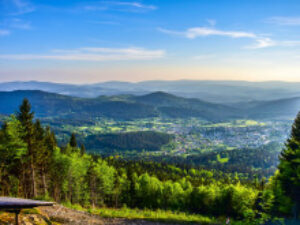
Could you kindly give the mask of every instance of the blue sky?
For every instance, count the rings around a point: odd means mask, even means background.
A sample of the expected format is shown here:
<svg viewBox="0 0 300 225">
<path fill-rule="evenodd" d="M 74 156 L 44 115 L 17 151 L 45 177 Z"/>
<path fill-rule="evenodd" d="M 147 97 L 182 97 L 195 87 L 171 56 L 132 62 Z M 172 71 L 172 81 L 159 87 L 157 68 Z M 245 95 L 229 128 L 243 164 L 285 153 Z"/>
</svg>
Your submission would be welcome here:
<svg viewBox="0 0 300 225">
<path fill-rule="evenodd" d="M 142 80 L 163 79 L 173 80 L 178 79 L 241 80 L 259 81 L 271 80 L 300 81 L 300 2 L 296 0 L 172 0 L 156 0 L 132 1 L 128 0 L 84 1 L 74 0 L 58 1 L 0 0 L 0 81 L 23 80 L 34 80 L 79 83 L 89 83 L 110 80 L 138 81 Z"/>
</svg>

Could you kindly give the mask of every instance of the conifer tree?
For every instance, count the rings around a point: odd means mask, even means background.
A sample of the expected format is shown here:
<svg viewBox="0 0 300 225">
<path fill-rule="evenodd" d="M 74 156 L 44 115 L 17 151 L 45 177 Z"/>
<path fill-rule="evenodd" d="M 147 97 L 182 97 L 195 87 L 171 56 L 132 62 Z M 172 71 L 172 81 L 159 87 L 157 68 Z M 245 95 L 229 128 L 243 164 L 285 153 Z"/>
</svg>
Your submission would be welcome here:
<svg viewBox="0 0 300 225">
<path fill-rule="evenodd" d="M 77 143 L 76 137 L 74 132 L 73 134 L 72 132 L 71 136 L 70 141 L 69 143 L 72 148 L 76 148 L 78 146 Z"/>
<path fill-rule="evenodd" d="M 26 152 L 26 145 L 21 138 L 20 128 L 20 123 L 13 115 L 9 121 L 5 122 L 0 130 L 0 193 L 2 196 L 9 195 L 16 195 L 18 192 L 18 187 L 19 183 L 17 180 L 21 178 L 22 168 L 22 158 Z"/>
<path fill-rule="evenodd" d="M 291 134 L 290 138 L 287 140 L 286 145 L 282 152 L 280 156 L 280 163 L 278 167 L 279 170 L 278 179 L 285 195 L 289 197 L 294 203 L 294 207 L 293 212 L 295 217 L 298 217 L 299 210 L 300 204 L 300 112 L 296 118 L 292 127 Z"/>
<path fill-rule="evenodd" d="M 19 112 L 17 114 L 17 118 L 20 122 L 22 126 L 24 135 L 22 137 L 27 146 L 28 151 L 27 152 L 28 161 L 30 172 L 30 176 L 31 180 L 29 185 L 31 190 L 30 197 L 36 197 L 37 195 L 37 189 L 35 169 L 34 161 L 35 159 L 34 154 L 35 156 L 35 148 L 34 131 L 35 131 L 33 122 L 34 114 L 31 110 L 31 106 L 28 100 L 28 99 L 25 98 L 19 108 Z"/>
<path fill-rule="evenodd" d="M 86 153 L 86 149 L 83 143 L 82 145 L 81 143 L 80 152 L 82 156 Z"/>
</svg>

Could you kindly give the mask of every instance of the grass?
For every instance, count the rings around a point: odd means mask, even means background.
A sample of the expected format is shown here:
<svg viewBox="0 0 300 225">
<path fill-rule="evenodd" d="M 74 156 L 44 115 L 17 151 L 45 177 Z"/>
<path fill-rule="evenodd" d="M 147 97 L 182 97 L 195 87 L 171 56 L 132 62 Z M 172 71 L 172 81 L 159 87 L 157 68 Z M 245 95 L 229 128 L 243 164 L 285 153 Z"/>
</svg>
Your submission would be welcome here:
<svg viewBox="0 0 300 225">
<path fill-rule="evenodd" d="M 154 210 L 146 209 L 142 210 L 138 209 L 132 209 L 125 207 L 119 209 L 111 208 L 92 208 L 86 209 L 78 205 L 64 204 L 66 207 L 71 208 L 76 210 L 85 211 L 95 215 L 98 215 L 104 218 L 123 218 L 131 220 L 144 220 L 156 222 L 170 223 L 191 224 L 199 224 L 203 225 L 218 224 L 214 218 L 211 218 L 197 214 L 190 214 L 183 212 L 175 212 L 168 210 Z"/>
<path fill-rule="evenodd" d="M 109 128 L 111 132 L 117 132 L 122 130 L 122 128 L 118 127 L 114 127 L 116 126 L 112 127 L 107 127 Z"/>
<path fill-rule="evenodd" d="M 188 214 L 181 212 L 176 212 L 160 210 L 156 210 L 156 211 L 144 209 L 145 210 L 134 209 L 130 209 L 125 207 L 120 209 L 102 208 L 94 210 L 93 214 L 97 214 L 103 217 L 108 218 L 119 218 L 136 219 L 140 219 L 161 222 L 166 222 L 170 223 L 172 222 L 189 223 L 212 224 L 213 220 L 208 217 L 207 217 L 200 215 L 192 214 Z"/>
<path fill-rule="evenodd" d="M 103 131 L 103 128 L 98 126 L 95 126 L 91 128 L 95 131 Z"/>
<path fill-rule="evenodd" d="M 55 223 L 50 221 L 48 217 L 42 213 L 41 212 L 38 208 L 34 208 L 30 209 L 23 209 L 20 214 L 19 216 L 19 220 L 22 222 L 19 224 L 27 224 L 46 225 L 51 225 L 49 224 L 56 225 L 60 225 L 59 223 Z M 0 224 L 5 225 L 14 224 L 15 218 L 15 214 L 13 213 L 0 211 Z M 33 216 L 34 214 L 34 218 Z M 34 223 L 33 221 L 34 219 Z"/>
<path fill-rule="evenodd" d="M 205 127 L 241 127 L 258 126 L 264 126 L 267 124 L 253 120 L 235 120 L 235 121 L 219 123 L 209 124 L 202 126 Z"/>
<path fill-rule="evenodd" d="M 227 157 L 221 158 L 220 154 L 217 155 L 217 160 L 218 162 L 223 164 L 228 162 L 229 160 L 229 158 Z"/>
</svg>

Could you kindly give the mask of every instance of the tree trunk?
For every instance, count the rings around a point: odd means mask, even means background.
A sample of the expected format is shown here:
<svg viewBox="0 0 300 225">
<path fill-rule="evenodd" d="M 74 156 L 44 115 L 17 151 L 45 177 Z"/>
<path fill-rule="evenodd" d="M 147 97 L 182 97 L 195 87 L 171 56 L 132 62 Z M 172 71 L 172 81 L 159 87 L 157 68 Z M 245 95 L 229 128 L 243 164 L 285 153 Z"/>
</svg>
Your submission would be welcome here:
<svg viewBox="0 0 300 225">
<path fill-rule="evenodd" d="M 22 186 L 22 190 L 23 194 L 22 196 L 26 198 L 28 197 L 27 187 L 26 176 L 26 171 L 25 166 L 22 166 L 22 182 L 21 180 Z"/>
<path fill-rule="evenodd" d="M 32 186 L 32 196 L 35 197 L 37 196 L 36 182 L 35 177 L 35 171 L 33 162 L 33 158 L 31 156 L 30 170 L 31 170 Z"/>
<path fill-rule="evenodd" d="M 96 197 L 95 186 L 96 186 L 95 182 L 95 178 L 92 176 L 91 175 L 90 182 L 90 187 L 91 199 L 91 203 L 93 207 L 94 208 L 96 204 Z"/>
<path fill-rule="evenodd" d="M 42 172 L 42 176 L 43 190 L 44 196 L 46 196 L 47 192 L 47 186 L 46 177 L 45 170 L 43 167 Z"/>
<path fill-rule="evenodd" d="M 55 184 L 54 189 L 54 194 L 53 192 L 54 200 L 57 202 L 59 202 L 60 198 L 59 200 L 60 193 L 60 189 L 58 184 Z"/>
<path fill-rule="evenodd" d="M 294 216 L 294 219 L 297 220 L 299 216 L 299 203 L 297 200 L 296 202 L 293 209 L 294 213 L 293 211 Z"/>
<path fill-rule="evenodd" d="M 115 206 L 117 209 L 118 205 L 118 201 L 119 195 L 120 194 L 116 193 L 115 200 Z"/>
</svg>

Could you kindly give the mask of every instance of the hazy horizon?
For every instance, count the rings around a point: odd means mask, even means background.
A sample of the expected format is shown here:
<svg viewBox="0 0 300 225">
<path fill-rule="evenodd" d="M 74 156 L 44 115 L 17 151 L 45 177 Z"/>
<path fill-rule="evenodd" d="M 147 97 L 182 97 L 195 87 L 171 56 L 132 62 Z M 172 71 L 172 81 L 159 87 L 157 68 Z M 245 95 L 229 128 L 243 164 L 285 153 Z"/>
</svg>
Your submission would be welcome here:
<svg viewBox="0 0 300 225">
<path fill-rule="evenodd" d="M 164 82 L 182 82 L 187 81 L 187 82 L 191 81 L 202 82 L 231 82 L 236 83 L 234 82 L 255 83 L 286 83 L 291 84 L 296 83 L 300 83 L 300 81 L 294 81 L 274 80 L 261 80 L 256 81 L 246 80 L 229 80 L 231 79 L 224 80 L 226 79 L 220 80 L 216 80 L 210 79 L 212 80 L 206 79 L 171 79 L 167 80 L 165 79 L 151 79 L 147 80 L 130 81 L 126 80 L 107 80 L 91 82 L 63 82 L 47 80 L 16 80 L 0 81 L 0 83 L 15 83 L 20 82 L 20 83 L 24 82 L 25 83 L 30 82 L 47 83 L 62 84 L 83 85 L 87 85 L 101 83 L 108 83 L 112 82 L 129 83 L 136 84 L 134 83 L 153 82 L 159 81 Z"/>
</svg>

